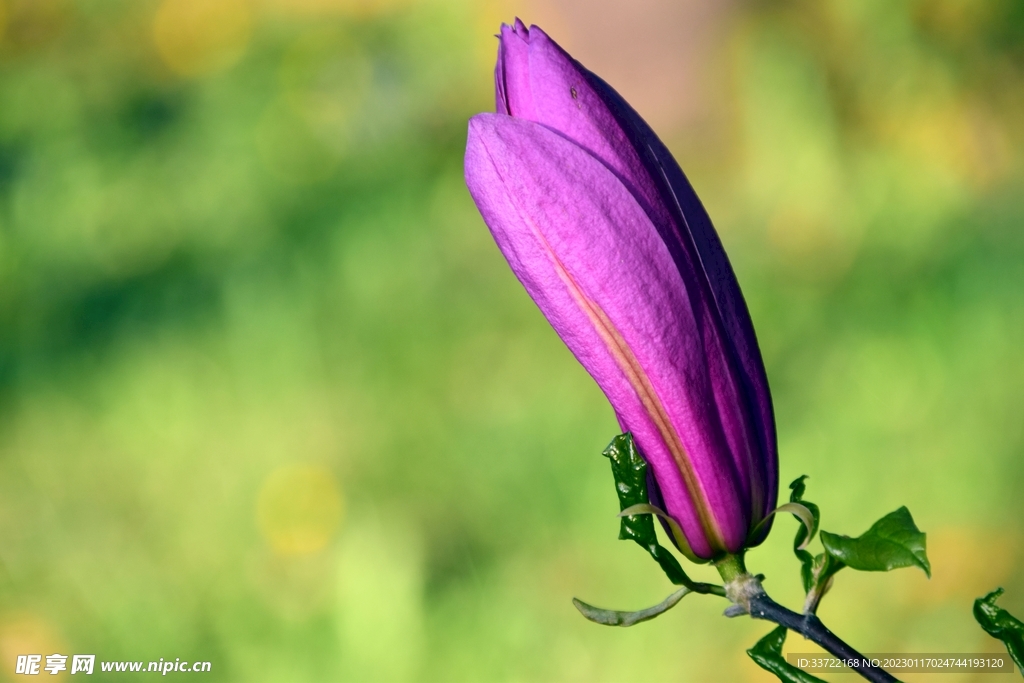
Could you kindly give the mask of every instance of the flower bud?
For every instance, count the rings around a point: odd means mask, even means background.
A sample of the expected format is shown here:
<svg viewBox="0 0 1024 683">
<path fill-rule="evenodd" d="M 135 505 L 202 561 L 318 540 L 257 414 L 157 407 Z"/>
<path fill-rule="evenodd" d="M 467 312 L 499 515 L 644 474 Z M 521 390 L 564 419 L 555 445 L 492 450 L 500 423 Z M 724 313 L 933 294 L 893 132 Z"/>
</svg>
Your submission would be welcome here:
<svg viewBox="0 0 1024 683">
<path fill-rule="evenodd" d="M 579 64 L 537 27 L 526 28 L 518 19 L 514 26 L 502 25 L 495 78 L 498 113 L 475 115 L 470 121 L 465 161 L 466 184 L 496 242 L 522 284 L 569 348 L 606 394 L 624 431 L 631 432 L 652 473 L 652 501 L 678 522 L 695 555 L 708 559 L 758 544 L 767 534 L 770 522 L 753 531 L 776 505 L 778 478 L 776 434 L 767 377 L 747 308 L 723 247 L 699 199 L 670 153 L 640 116 L 606 83 Z"/>
</svg>

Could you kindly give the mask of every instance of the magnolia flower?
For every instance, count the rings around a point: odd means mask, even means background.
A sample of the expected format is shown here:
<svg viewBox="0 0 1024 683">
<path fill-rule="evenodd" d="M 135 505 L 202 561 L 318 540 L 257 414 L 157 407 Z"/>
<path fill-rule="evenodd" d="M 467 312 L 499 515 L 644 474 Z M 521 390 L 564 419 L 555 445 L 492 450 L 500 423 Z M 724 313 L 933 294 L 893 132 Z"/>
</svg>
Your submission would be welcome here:
<svg viewBox="0 0 1024 683">
<path fill-rule="evenodd" d="M 777 448 L 772 405 L 766 375 L 747 308 L 726 254 L 706 212 L 675 160 L 641 117 L 606 83 L 578 63 L 536 26 L 528 28 L 518 19 L 514 26 L 502 25 L 495 77 L 498 114 L 479 114 L 470 120 L 465 162 L 466 185 L 509 265 L 564 342 L 607 395 L 623 430 L 631 433 L 652 474 L 651 497 L 680 526 L 691 551 L 699 558 L 711 559 L 761 543 L 771 524 L 760 524 L 775 507 L 778 487 Z"/>
</svg>

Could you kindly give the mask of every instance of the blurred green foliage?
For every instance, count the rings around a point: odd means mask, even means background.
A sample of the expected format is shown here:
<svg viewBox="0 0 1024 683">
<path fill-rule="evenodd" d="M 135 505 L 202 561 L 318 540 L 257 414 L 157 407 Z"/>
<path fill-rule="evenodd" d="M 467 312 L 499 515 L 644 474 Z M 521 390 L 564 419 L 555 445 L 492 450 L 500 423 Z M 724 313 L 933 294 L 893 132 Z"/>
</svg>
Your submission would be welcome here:
<svg viewBox="0 0 1024 683">
<path fill-rule="evenodd" d="M 764 634 L 764 624 L 721 618 L 722 600 L 693 595 L 657 621 L 630 629 L 603 629 L 581 619 L 570 597 L 632 610 L 659 601 L 670 588 L 655 564 L 616 538 L 616 498 L 601 451 L 617 430 L 611 411 L 508 272 L 462 185 L 461 160 L 467 116 L 490 107 L 494 23 L 524 9 L 456 0 L 105 0 L 0 0 L 0 676 L 12 676 L 17 653 L 96 653 L 99 660 L 209 659 L 212 681 L 490 681 L 765 680 L 743 651 Z M 665 131 L 722 233 L 752 309 L 776 399 L 784 482 L 805 473 L 828 530 L 856 534 L 883 513 L 906 503 L 927 535 L 934 579 L 917 572 L 840 576 L 820 612 L 827 624 L 866 652 L 998 651 L 971 618 L 971 600 L 1001 584 L 1009 611 L 1024 613 L 1024 112 L 1024 5 L 1017 1 L 752 2 L 734 7 L 714 71 L 726 94 L 708 130 Z M 786 521 L 747 561 L 781 602 L 800 605 L 800 582 Z"/>
</svg>

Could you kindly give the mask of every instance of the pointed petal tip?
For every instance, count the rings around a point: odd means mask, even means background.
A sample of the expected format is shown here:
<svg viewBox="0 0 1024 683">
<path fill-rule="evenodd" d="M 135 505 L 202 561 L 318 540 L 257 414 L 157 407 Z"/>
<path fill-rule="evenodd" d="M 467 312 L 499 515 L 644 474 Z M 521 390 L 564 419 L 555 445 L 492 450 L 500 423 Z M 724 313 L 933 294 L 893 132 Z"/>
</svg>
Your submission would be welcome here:
<svg viewBox="0 0 1024 683">
<path fill-rule="evenodd" d="M 486 129 L 490 129 L 494 127 L 493 119 L 508 116 L 499 113 L 487 112 L 482 112 L 470 117 L 468 121 L 468 129 L 471 135 L 479 133 Z"/>
<path fill-rule="evenodd" d="M 503 114 L 486 112 L 475 115 L 469 119 L 466 143 L 465 162 L 465 171 L 467 178 L 476 174 L 481 167 L 489 165 L 488 156 L 484 151 L 490 145 L 504 145 L 499 129 L 502 123 L 514 121 L 513 117 Z"/>
<path fill-rule="evenodd" d="M 530 38 L 529 31 L 517 17 L 513 24 L 502 23 L 499 32 L 497 36 L 503 45 L 511 40 L 518 40 L 528 44 Z"/>
</svg>

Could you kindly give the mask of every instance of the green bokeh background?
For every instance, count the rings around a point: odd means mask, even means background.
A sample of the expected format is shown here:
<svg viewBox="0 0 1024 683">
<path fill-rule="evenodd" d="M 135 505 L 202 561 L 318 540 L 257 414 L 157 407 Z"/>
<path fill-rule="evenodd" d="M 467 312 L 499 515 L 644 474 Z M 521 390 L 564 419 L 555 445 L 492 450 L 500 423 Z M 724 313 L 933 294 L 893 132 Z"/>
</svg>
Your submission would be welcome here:
<svg viewBox="0 0 1024 683">
<path fill-rule="evenodd" d="M 98 660 L 208 659 L 210 681 L 767 681 L 742 652 L 769 629 L 748 619 L 725 620 L 720 599 L 695 595 L 656 621 L 620 631 L 589 624 L 569 604 L 574 595 L 603 606 L 632 609 L 658 603 L 672 588 L 639 548 L 617 541 L 616 500 L 602 449 L 617 431 L 611 409 L 529 301 L 495 248 L 463 185 L 461 163 L 467 117 L 492 107 L 493 32 L 517 13 L 545 26 L 586 64 L 617 64 L 646 39 L 643 14 L 614 40 L 588 43 L 579 23 L 601 13 L 601 5 L 481 2 L 473 0 L 0 0 L 0 677 L 12 678 L 17 653 L 96 653 Z M 999 652 L 969 615 L 972 599 L 1003 584 L 1003 606 L 1024 614 L 1024 7 L 1019 0 L 735 3 L 718 13 L 712 46 L 699 54 L 706 101 L 683 120 L 652 117 L 700 192 L 732 257 L 759 335 L 776 403 L 783 484 L 806 472 L 826 530 L 858 535 L 878 517 L 905 503 L 927 534 L 934 578 L 908 568 L 889 575 L 841 574 L 820 613 L 835 631 L 868 652 Z M 788 548 L 795 522 L 786 518 L 748 562 L 779 601 L 800 605 L 797 565 Z M 655 62 L 641 66 L 673 83 L 672 66 Z M 788 651 L 814 651 L 791 637 Z"/>
</svg>

